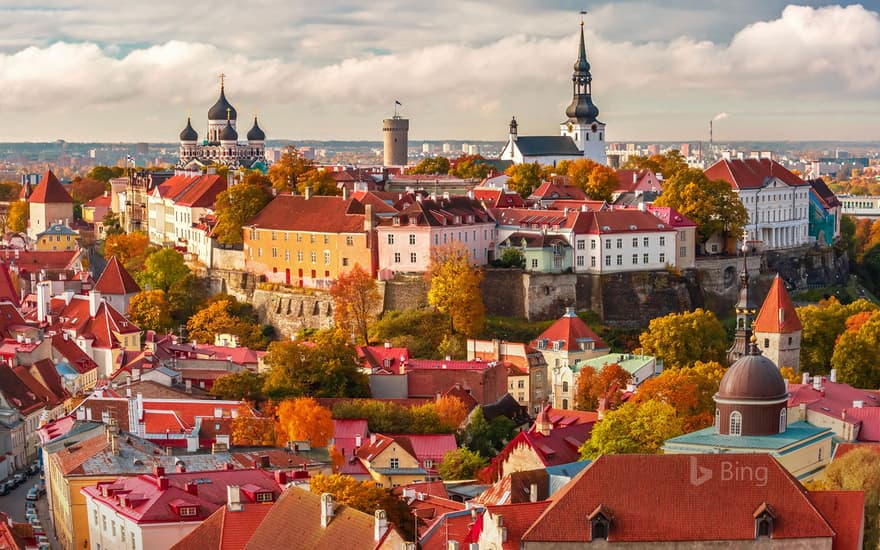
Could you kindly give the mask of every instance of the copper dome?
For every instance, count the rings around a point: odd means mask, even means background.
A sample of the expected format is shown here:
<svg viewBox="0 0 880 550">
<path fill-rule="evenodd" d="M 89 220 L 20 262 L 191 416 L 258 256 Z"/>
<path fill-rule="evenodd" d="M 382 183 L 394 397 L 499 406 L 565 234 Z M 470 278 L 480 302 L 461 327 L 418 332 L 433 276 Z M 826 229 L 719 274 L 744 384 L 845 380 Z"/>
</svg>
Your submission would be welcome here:
<svg viewBox="0 0 880 550">
<path fill-rule="evenodd" d="M 776 400 L 786 398 L 788 394 L 785 382 L 777 367 L 773 361 L 762 355 L 753 347 L 752 352 L 738 359 L 727 371 L 721 380 L 716 399 L 733 400 L 748 400 L 761 401 Z"/>
</svg>

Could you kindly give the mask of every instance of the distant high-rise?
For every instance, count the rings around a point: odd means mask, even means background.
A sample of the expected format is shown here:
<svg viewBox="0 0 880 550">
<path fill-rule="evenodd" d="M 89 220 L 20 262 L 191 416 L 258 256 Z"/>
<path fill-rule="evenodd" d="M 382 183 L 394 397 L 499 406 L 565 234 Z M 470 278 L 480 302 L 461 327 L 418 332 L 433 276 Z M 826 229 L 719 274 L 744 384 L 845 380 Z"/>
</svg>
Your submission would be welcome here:
<svg viewBox="0 0 880 550">
<path fill-rule="evenodd" d="M 407 164 L 408 148 L 408 138 L 409 120 L 401 117 L 396 114 L 391 118 L 383 119 L 383 125 L 384 151 L 384 166 L 404 166 Z"/>
</svg>

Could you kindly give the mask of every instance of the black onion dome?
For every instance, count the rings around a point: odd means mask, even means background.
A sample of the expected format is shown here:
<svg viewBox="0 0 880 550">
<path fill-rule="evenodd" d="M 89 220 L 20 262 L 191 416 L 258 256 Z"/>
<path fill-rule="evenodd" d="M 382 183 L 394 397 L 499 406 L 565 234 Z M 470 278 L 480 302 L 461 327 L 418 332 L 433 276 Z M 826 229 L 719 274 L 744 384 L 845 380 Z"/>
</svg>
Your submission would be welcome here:
<svg viewBox="0 0 880 550">
<path fill-rule="evenodd" d="M 255 115 L 253 127 L 248 131 L 247 136 L 247 141 L 265 141 L 265 134 L 258 124 L 257 118 Z"/>
<path fill-rule="evenodd" d="M 198 141 L 198 135 L 192 126 L 190 117 L 188 117 L 186 126 L 181 132 L 179 137 L 181 141 Z"/>
<path fill-rule="evenodd" d="M 570 119 L 585 123 L 596 121 L 599 111 L 598 107 L 594 104 L 589 96 L 580 96 L 574 98 L 570 105 L 566 109 L 565 113 Z"/>
<path fill-rule="evenodd" d="M 208 115 L 208 120 L 216 120 L 237 119 L 237 113 L 235 109 L 228 101 L 225 96 L 224 86 L 222 84 L 221 87 L 220 96 L 215 104 L 210 109 Z"/>
<path fill-rule="evenodd" d="M 772 360 L 760 354 L 752 342 L 750 353 L 738 359 L 725 373 L 720 383 L 716 398 L 731 400 L 751 400 L 760 401 L 782 399 L 788 395 L 785 382 L 779 370 Z"/>
<path fill-rule="evenodd" d="M 220 135 L 220 141 L 237 141 L 238 137 L 236 130 L 232 127 L 231 122 L 227 120 L 227 124 L 221 132 Z"/>
</svg>

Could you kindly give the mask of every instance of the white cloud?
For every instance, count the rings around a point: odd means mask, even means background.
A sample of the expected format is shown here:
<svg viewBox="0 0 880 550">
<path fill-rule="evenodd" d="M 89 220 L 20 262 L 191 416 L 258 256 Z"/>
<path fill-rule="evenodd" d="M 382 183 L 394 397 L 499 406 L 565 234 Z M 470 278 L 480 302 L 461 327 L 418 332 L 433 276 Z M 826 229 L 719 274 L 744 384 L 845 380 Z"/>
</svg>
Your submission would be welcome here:
<svg viewBox="0 0 880 550">
<path fill-rule="evenodd" d="M 197 122 L 215 99 L 218 73 L 228 73 L 229 96 L 243 120 L 258 109 L 270 137 L 379 139 L 378 122 L 399 98 L 412 118 L 413 135 L 430 138 L 449 137 L 503 139 L 509 115 L 516 113 L 525 133 L 553 132 L 570 97 L 569 77 L 576 49 L 576 34 L 549 32 L 563 18 L 558 11 L 532 12 L 515 28 L 536 28 L 536 32 L 505 33 L 511 18 L 500 19 L 498 6 L 464 2 L 455 3 L 466 21 L 484 21 L 486 32 L 475 31 L 472 23 L 455 27 L 444 21 L 442 33 L 416 9 L 389 1 L 368 12 L 330 3 L 342 25 L 330 17 L 302 16 L 300 29 L 283 30 L 290 13 L 262 14 L 268 2 L 255 2 L 246 18 L 225 4 L 196 1 L 197 6 L 214 11 L 198 31 L 172 16 L 177 9 L 163 3 L 131 35 L 132 17 L 117 9 L 111 14 L 70 10 L 51 14 L 60 33 L 72 39 L 0 53 L 0 122 L 8 128 L 26 128 L 25 138 L 66 136 L 70 139 L 173 139 L 188 107 Z M 594 96 L 609 127 L 610 138 L 663 137 L 673 121 L 679 131 L 700 132 L 708 118 L 721 111 L 737 115 L 724 123 L 733 129 L 748 108 L 760 112 L 782 102 L 790 109 L 818 110 L 832 103 L 836 109 L 864 108 L 864 101 L 876 99 L 880 88 L 880 16 L 858 5 L 821 7 L 787 6 L 776 19 L 752 23 L 735 33 L 727 44 L 682 35 L 671 39 L 623 40 L 588 31 L 588 50 L 594 73 Z M 145 123 L 142 127 L 112 126 L 121 113 Z M 404 27 L 381 18 L 391 9 L 400 9 Z M 154 36 L 178 36 L 153 45 L 145 33 L 152 23 Z M 228 32 L 208 20 L 235 20 Z M 28 119 L 54 121 L 51 129 L 27 123 Z M 617 9 L 615 5 L 597 10 L 596 21 Z M 272 21 L 261 48 L 258 31 Z M 83 12 L 96 18 L 83 29 Z M 112 16 L 120 19 L 115 29 L 107 29 Z M 760 128 L 742 123 L 744 130 L 761 132 Z M 89 34 L 102 37 L 100 42 L 84 39 Z M 21 24 L 36 24 L 28 15 Z M 302 2 L 290 10 L 304 9 Z"/>
</svg>

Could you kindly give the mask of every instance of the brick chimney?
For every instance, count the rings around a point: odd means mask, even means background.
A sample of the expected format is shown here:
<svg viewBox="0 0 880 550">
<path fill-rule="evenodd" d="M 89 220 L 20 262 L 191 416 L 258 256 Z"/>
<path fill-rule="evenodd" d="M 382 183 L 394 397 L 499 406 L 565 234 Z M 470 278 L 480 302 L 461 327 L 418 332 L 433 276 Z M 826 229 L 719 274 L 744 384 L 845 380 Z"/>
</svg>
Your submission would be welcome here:
<svg viewBox="0 0 880 550">
<path fill-rule="evenodd" d="M 185 485 L 185 490 L 189 493 L 195 496 L 198 496 L 198 484 L 193 481 L 188 481 Z"/>
</svg>

